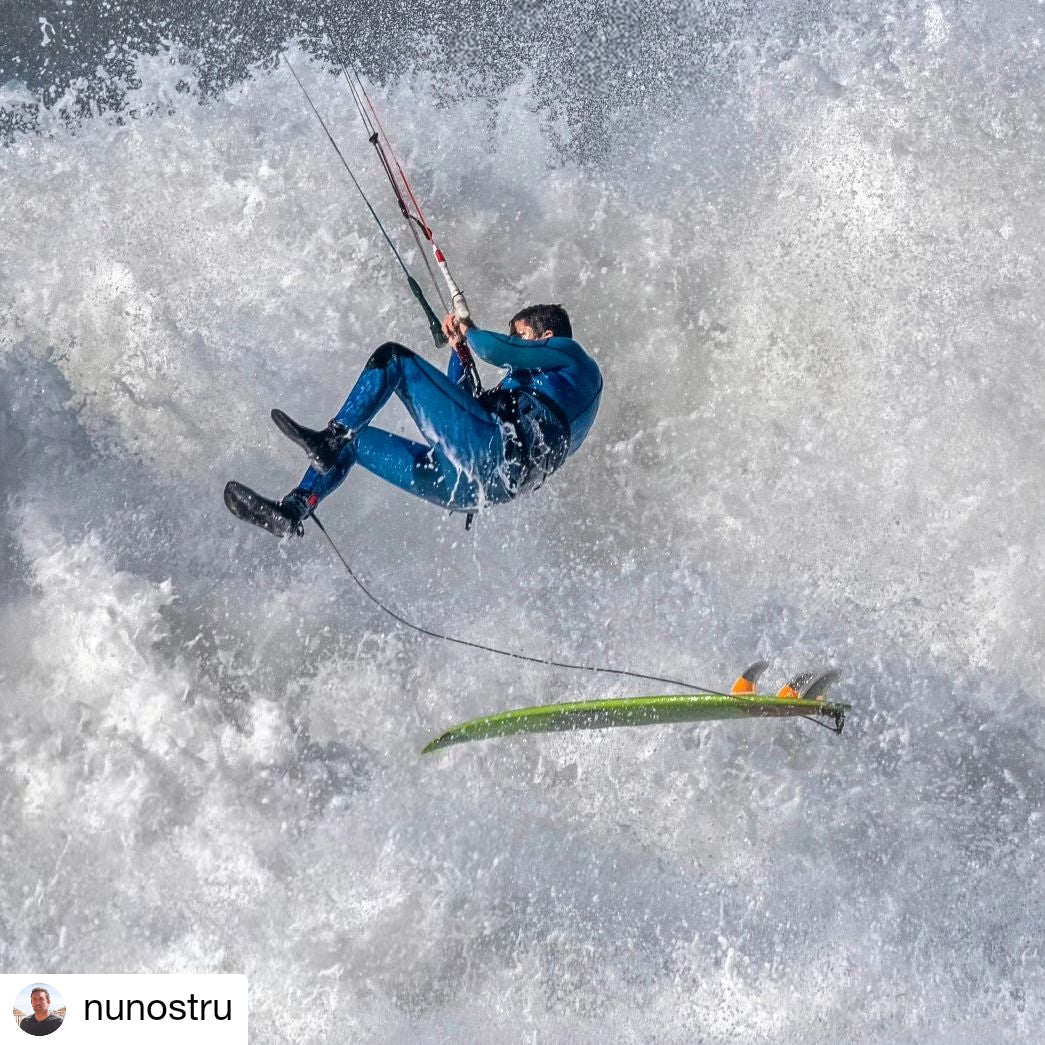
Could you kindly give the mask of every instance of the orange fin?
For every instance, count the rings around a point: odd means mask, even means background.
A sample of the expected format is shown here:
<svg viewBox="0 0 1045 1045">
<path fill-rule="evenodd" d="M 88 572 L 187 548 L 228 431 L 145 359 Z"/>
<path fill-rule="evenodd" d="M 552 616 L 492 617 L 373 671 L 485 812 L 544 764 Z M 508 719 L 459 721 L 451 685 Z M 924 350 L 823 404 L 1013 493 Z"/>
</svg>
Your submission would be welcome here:
<svg viewBox="0 0 1045 1045">
<path fill-rule="evenodd" d="M 828 689 L 841 675 L 837 670 L 829 670 L 821 673 L 809 672 L 802 672 L 792 677 L 777 693 L 777 697 L 781 699 L 791 699 L 824 700 Z"/>
<path fill-rule="evenodd" d="M 802 691 L 803 687 L 809 683 L 814 677 L 813 673 L 803 672 L 792 677 L 777 693 L 777 697 L 781 699 L 801 699 Z"/>
<path fill-rule="evenodd" d="M 768 661 L 758 661 L 749 666 L 734 683 L 730 691 L 732 695 L 750 694 L 756 692 L 757 682 L 768 666 Z"/>
</svg>

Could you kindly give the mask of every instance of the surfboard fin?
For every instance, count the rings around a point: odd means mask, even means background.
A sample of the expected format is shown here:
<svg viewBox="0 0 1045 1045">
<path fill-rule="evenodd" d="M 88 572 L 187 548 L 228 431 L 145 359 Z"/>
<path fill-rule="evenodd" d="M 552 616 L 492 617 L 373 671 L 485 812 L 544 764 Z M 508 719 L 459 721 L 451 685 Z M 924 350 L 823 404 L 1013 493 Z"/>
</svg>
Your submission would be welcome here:
<svg viewBox="0 0 1045 1045">
<path fill-rule="evenodd" d="M 816 675 L 807 683 L 801 691 L 801 695 L 803 699 L 823 701 L 830 686 L 840 678 L 840 671 L 832 669 Z"/>
<path fill-rule="evenodd" d="M 809 672 L 802 672 L 792 677 L 777 693 L 777 697 L 781 699 L 791 699 L 824 700 L 828 689 L 841 675 L 837 670 L 829 670 L 821 673 Z"/>
<path fill-rule="evenodd" d="M 732 695 L 752 694 L 756 692 L 758 679 L 769 666 L 768 661 L 757 661 L 746 668 L 734 683 L 730 691 Z"/>
</svg>

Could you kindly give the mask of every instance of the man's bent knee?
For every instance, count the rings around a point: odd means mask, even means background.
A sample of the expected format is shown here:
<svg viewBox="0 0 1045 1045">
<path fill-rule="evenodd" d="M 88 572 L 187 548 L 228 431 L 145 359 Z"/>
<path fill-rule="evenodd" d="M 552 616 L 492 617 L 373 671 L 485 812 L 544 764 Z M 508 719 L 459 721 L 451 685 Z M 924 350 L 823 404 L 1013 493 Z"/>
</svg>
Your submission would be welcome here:
<svg viewBox="0 0 1045 1045">
<path fill-rule="evenodd" d="M 389 341 L 382 344 L 375 350 L 365 365 L 365 369 L 384 369 L 394 362 L 415 357 L 416 353 L 401 344 Z"/>
</svg>

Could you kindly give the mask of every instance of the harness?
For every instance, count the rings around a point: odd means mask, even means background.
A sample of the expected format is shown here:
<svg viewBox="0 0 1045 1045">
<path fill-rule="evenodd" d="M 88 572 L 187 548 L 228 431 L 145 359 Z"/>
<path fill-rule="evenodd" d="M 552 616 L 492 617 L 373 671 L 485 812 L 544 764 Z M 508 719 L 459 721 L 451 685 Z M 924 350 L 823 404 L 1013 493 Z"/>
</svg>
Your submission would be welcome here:
<svg viewBox="0 0 1045 1045">
<path fill-rule="evenodd" d="M 478 401 L 513 431 L 505 440 L 505 458 L 511 472 L 519 472 L 513 483 L 516 493 L 538 489 L 548 476 L 562 465 L 568 453 L 571 442 L 570 420 L 558 403 L 540 390 L 496 387 L 481 392 Z"/>
</svg>

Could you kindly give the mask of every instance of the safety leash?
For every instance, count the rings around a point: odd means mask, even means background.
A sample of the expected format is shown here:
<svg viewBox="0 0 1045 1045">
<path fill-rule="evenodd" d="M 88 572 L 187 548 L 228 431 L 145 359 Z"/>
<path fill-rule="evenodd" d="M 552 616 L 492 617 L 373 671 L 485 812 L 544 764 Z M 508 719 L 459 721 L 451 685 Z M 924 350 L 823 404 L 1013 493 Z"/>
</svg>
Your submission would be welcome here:
<svg viewBox="0 0 1045 1045">
<path fill-rule="evenodd" d="M 324 536 L 350 577 L 367 598 L 384 613 L 403 626 L 429 637 L 497 655 L 551 667 L 614 675 L 664 683 L 682 688 L 720 696 L 731 695 L 693 682 L 648 674 L 617 668 L 582 664 L 529 655 L 453 636 L 416 624 L 389 607 L 375 596 L 356 574 L 314 512 L 311 517 Z"/>
<path fill-rule="evenodd" d="M 669 684 L 687 690 L 715 696 L 735 696 L 729 693 L 688 681 L 642 673 L 626 669 L 583 664 L 530 655 L 464 639 L 418 625 L 394 610 L 376 597 L 357 575 L 314 512 L 311 517 L 352 580 L 369 601 L 399 624 L 427 637 L 509 658 L 550 667 L 626 677 Z M 810 715 L 799 715 L 795 717 L 809 722 L 838 734 L 842 732 L 841 723 L 829 725 Z"/>
</svg>

